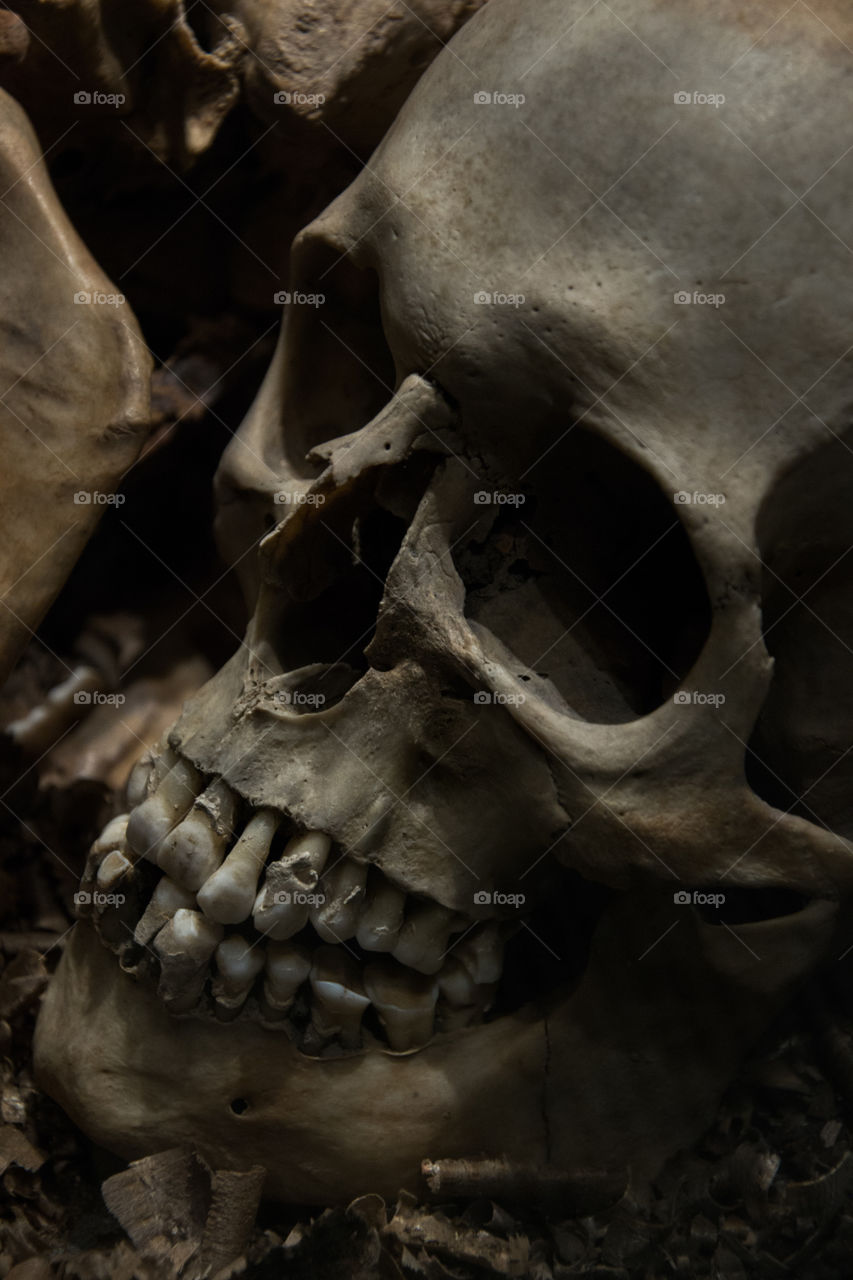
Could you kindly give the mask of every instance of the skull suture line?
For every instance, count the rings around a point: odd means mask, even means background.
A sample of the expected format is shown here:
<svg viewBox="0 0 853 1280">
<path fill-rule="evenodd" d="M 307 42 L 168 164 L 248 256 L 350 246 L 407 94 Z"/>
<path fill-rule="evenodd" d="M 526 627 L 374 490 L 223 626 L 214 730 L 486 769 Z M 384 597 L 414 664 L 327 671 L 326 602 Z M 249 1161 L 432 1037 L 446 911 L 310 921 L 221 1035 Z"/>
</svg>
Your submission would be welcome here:
<svg viewBox="0 0 853 1280">
<path fill-rule="evenodd" d="M 163 754 L 131 779 L 131 817 L 106 831 L 90 862 L 88 887 L 126 897 L 79 926 L 39 1020 L 36 1057 L 42 1082 L 91 1136 L 129 1157 L 185 1142 L 217 1163 L 266 1165 L 271 1195 L 319 1202 L 414 1183 L 421 1158 L 495 1152 L 572 1167 L 624 1162 L 641 1178 L 701 1129 L 748 1045 L 825 953 L 853 866 L 844 832 L 846 785 L 813 785 L 842 770 L 827 696 L 803 735 L 784 709 L 806 700 L 819 662 L 837 699 L 849 622 L 821 595 L 825 626 L 806 599 L 849 545 L 848 345 L 850 205 L 835 162 L 842 151 L 846 49 L 799 8 L 773 27 L 763 6 L 633 3 L 620 6 L 490 0 L 422 79 L 372 163 L 295 245 L 293 293 L 326 295 L 324 307 L 293 306 L 267 379 L 218 476 L 221 545 L 240 566 L 254 609 L 246 644 L 185 709 Z M 747 744 L 754 732 L 772 766 L 755 784 L 785 797 L 775 809 L 746 782 Z M 673 898 L 700 888 L 727 898 L 708 919 Z M 823 18 L 853 41 L 849 20 L 833 7 Z M 726 72 L 724 108 L 702 101 Z"/>
</svg>

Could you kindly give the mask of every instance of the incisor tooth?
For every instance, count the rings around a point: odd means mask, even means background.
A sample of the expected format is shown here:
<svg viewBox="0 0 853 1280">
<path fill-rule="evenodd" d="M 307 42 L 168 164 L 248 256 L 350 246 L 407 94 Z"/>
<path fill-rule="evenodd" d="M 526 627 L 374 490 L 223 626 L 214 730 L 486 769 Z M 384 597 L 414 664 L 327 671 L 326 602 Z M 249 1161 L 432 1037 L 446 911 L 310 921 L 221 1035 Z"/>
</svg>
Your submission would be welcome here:
<svg viewBox="0 0 853 1280">
<path fill-rule="evenodd" d="M 262 948 L 258 945 L 252 947 L 241 935 L 230 935 L 217 945 L 215 957 L 218 973 L 212 984 L 212 993 L 216 1002 L 215 1009 L 217 1016 L 223 1020 L 229 1020 L 237 1016 L 250 992 L 255 979 L 264 967 L 264 956 Z"/>
<path fill-rule="evenodd" d="M 321 1042 L 338 1037 L 345 1048 L 353 1049 L 359 1047 L 362 1015 L 370 1002 L 362 981 L 359 964 L 341 946 L 318 947 L 314 954 L 310 977 L 312 992 L 311 1018 L 313 1026 Z"/>
<path fill-rule="evenodd" d="M 441 967 L 447 950 L 451 927 L 455 922 L 455 913 L 436 903 L 416 903 L 411 906 L 391 954 L 402 964 L 426 975 L 436 974 Z"/>
<path fill-rule="evenodd" d="M 356 935 L 359 946 L 370 952 L 388 952 L 393 950 L 404 921 L 406 895 L 402 890 L 389 882 L 381 872 L 373 871 L 366 901 L 359 920 Z"/>
<path fill-rule="evenodd" d="M 439 996 L 437 1015 L 441 1031 L 450 1031 L 466 1027 L 481 1020 L 483 1013 L 490 1007 L 497 985 L 478 986 L 462 961 L 451 955 L 445 962 L 438 976 Z"/>
<path fill-rule="evenodd" d="M 281 858 L 267 867 L 263 884 L 254 903 L 253 920 L 256 929 L 275 941 L 284 941 L 292 937 L 304 927 L 308 920 L 309 902 L 305 898 L 316 893 L 319 879 L 331 845 L 330 837 L 320 832 L 310 832 L 292 838 L 288 843 Z"/>
<path fill-rule="evenodd" d="M 292 1005 L 298 988 L 308 979 L 311 968 L 311 958 L 307 949 L 297 944 L 286 942 L 271 942 L 266 948 L 263 1011 L 267 1017 L 275 1019 L 283 1017 Z"/>
<path fill-rule="evenodd" d="M 367 867 L 344 857 L 323 876 L 321 891 L 325 898 L 324 902 L 312 907 L 309 912 L 309 917 L 316 932 L 323 941 L 330 943 L 342 942 L 354 936 L 364 901 Z"/>
<path fill-rule="evenodd" d="M 160 843 L 191 808 L 196 797 L 203 785 L 203 778 L 199 771 L 186 760 L 178 760 L 162 781 L 157 790 L 131 813 L 127 829 L 127 840 L 130 848 L 137 857 L 145 857 L 156 864 Z"/>
<path fill-rule="evenodd" d="M 194 895 L 165 876 L 158 881 L 151 898 L 135 929 L 134 942 L 145 947 L 155 935 L 175 914 L 180 909 L 193 909 L 196 904 Z"/>
<path fill-rule="evenodd" d="M 477 926 L 452 948 L 452 954 L 465 965 L 478 985 L 483 986 L 499 981 L 503 968 L 503 953 L 504 943 L 500 928 L 497 923 L 490 922 Z"/>
<path fill-rule="evenodd" d="M 162 839 L 157 857 L 157 863 L 166 874 L 192 891 L 198 891 L 219 867 L 232 834 L 237 812 L 237 798 L 228 786 L 219 778 L 210 784 L 196 800 L 190 813 Z"/>
<path fill-rule="evenodd" d="M 367 965 L 364 972 L 364 982 L 366 993 L 374 1006 L 385 1030 L 390 1047 L 395 1051 L 402 1052 L 422 1047 L 432 1039 L 438 986 L 436 979 L 410 972 L 392 959 L 384 957 Z"/>
<path fill-rule="evenodd" d="M 126 837 L 129 818 L 129 814 L 125 813 L 115 817 L 109 821 L 92 845 L 91 850 L 93 854 L 107 853 L 117 851 L 127 854 Z"/>
<path fill-rule="evenodd" d="M 106 854 L 98 868 L 96 879 L 98 889 L 108 893 L 133 869 L 133 864 L 120 850 L 114 850 Z"/>
<path fill-rule="evenodd" d="M 160 961 L 160 975 L 158 993 L 172 1013 L 186 1012 L 195 1007 L 203 991 L 208 972 L 209 962 L 223 935 L 223 928 L 207 920 L 200 912 L 180 908 L 172 918 L 160 931 L 153 944 Z"/>
<path fill-rule="evenodd" d="M 223 863 L 204 884 L 198 892 L 198 903 L 209 918 L 224 924 L 236 924 L 248 919 L 251 914 L 257 893 L 259 879 L 274 836 L 282 816 L 273 809 L 261 809 L 252 817 Z"/>
</svg>

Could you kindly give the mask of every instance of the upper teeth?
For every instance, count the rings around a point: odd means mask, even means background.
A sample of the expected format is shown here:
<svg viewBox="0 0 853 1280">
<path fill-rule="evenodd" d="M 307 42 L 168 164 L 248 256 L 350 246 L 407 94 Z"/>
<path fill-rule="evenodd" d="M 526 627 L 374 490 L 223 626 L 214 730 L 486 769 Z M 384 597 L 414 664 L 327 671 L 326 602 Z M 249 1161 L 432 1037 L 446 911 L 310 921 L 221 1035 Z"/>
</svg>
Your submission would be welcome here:
<svg viewBox="0 0 853 1280">
<path fill-rule="evenodd" d="M 129 816 L 111 820 L 93 847 L 87 876 L 101 888 L 111 888 L 128 876 L 143 884 L 133 866 L 157 865 L 163 872 L 132 932 L 136 947 L 150 948 L 159 961 L 159 994 L 173 1013 L 186 1013 L 203 1007 L 207 989 L 217 1018 L 237 1017 L 254 990 L 258 998 L 249 1005 L 265 1022 L 287 1026 L 295 1035 L 294 1009 L 303 1022 L 303 1049 L 320 1052 L 332 1040 L 351 1050 L 360 1044 L 363 1017 L 372 1004 L 391 1049 L 405 1052 L 429 1042 L 438 1018 L 439 1029 L 452 1030 L 479 1019 L 491 1003 L 502 966 L 503 932 L 495 922 L 478 925 L 437 903 L 411 899 L 378 869 L 348 856 L 333 857 L 331 837 L 317 830 L 292 836 L 283 849 L 277 843 L 286 819 L 268 807 L 251 814 L 238 836 L 240 800 L 221 780 L 208 781 L 188 762 L 169 752 L 136 765 L 128 790 L 137 802 Z M 293 940 L 309 923 L 323 944 L 312 949 Z M 389 953 L 363 965 L 352 950 L 352 938 L 364 952 Z M 239 927 L 226 937 L 223 926 Z"/>
</svg>

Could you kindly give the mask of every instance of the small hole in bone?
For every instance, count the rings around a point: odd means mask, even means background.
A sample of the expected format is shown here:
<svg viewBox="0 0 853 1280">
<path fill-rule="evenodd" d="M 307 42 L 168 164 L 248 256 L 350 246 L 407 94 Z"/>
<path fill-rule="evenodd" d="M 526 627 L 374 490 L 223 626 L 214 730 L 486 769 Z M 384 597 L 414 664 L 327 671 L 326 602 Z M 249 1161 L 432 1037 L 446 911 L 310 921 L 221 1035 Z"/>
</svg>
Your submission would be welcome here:
<svg viewBox="0 0 853 1280">
<path fill-rule="evenodd" d="M 249 1109 L 249 1104 L 246 1099 L 237 1097 L 230 1104 L 231 1111 L 236 1115 L 242 1115 Z"/>
</svg>

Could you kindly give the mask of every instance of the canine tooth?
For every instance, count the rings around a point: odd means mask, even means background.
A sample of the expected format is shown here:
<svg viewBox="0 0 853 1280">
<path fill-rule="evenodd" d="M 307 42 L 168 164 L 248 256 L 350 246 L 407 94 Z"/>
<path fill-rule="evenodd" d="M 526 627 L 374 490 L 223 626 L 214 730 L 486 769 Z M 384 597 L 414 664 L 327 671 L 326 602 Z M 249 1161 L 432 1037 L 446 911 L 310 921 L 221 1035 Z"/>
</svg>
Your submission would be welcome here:
<svg viewBox="0 0 853 1280">
<path fill-rule="evenodd" d="M 421 1047 L 428 1043 L 433 1034 L 438 985 L 435 979 L 406 970 L 393 959 L 384 957 L 367 965 L 364 974 L 365 991 L 376 1009 L 392 1049 L 401 1052 Z"/>
<path fill-rule="evenodd" d="M 164 875 L 158 882 L 151 898 L 134 931 L 134 941 L 141 946 L 147 945 L 158 931 L 172 918 L 179 909 L 193 909 L 196 904 L 194 895 Z"/>
<path fill-rule="evenodd" d="M 442 966 L 446 954 L 451 927 L 454 922 L 454 913 L 441 905 L 434 903 L 415 903 L 410 910 L 391 954 L 402 964 L 426 975 L 436 974 Z"/>
<path fill-rule="evenodd" d="M 223 1020 L 229 1020 L 238 1014 L 250 992 L 255 979 L 264 967 L 264 955 L 261 946 L 251 946 L 241 935 L 230 935 L 217 945 L 215 956 L 218 973 L 212 984 L 212 993 L 215 999 L 217 1016 Z"/>
<path fill-rule="evenodd" d="M 499 927 L 496 923 L 490 922 L 476 927 L 453 947 L 452 954 L 463 963 L 479 986 L 485 986 L 499 981 L 503 970 L 503 951 L 504 943 Z"/>
<path fill-rule="evenodd" d="M 198 892 L 198 903 L 209 918 L 224 924 L 236 924 L 248 919 L 251 914 L 258 890 L 258 883 L 271 843 L 282 817 L 273 809 L 261 809 L 252 817 L 223 863 L 204 884 Z"/>
<path fill-rule="evenodd" d="M 158 992 L 171 1012 L 187 1012 L 196 1005 L 203 991 L 208 972 L 209 962 L 223 935 L 222 927 L 207 920 L 200 912 L 181 908 L 160 931 L 155 939 L 154 946 L 160 960 L 160 977 Z"/>
<path fill-rule="evenodd" d="M 309 903 L 304 899 L 317 891 L 317 885 L 331 846 L 330 837 L 320 832 L 310 832 L 292 838 L 288 843 L 281 858 L 267 867 L 263 885 L 255 900 L 252 919 L 256 929 L 276 941 L 284 941 L 292 937 L 304 927 L 308 919 Z"/>
<path fill-rule="evenodd" d="M 177 823 L 188 813 L 204 782 L 200 772 L 187 761 L 179 759 L 166 775 L 157 790 L 131 813 L 127 829 L 127 841 L 132 851 L 139 857 L 144 857 L 156 863 L 160 843 Z"/>
<path fill-rule="evenodd" d="M 219 867 L 232 834 L 237 810 L 237 799 L 231 789 L 219 778 L 211 783 L 197 799 L 189 813 L 161 842 L 157 857 L 157 863 L 165 873 L 189 889 L 198 891 Z"/>
<path fill-rule="evenodd" d="M 373 952 L 388 952 L 393 950 L 404 921 L 406 895 L 402 890 L 389 882 L 381 872 L 376 872 L 367 894 L 367 899 L 358 924 L 356 936 L 359 945 L 365 950 Z"/>
<path fill-rule="evenodd" d="M 282 942 L 273 942 L 266 946 L 264 992 L 264 1012 L 268 1017 L 280 1018 L 288 1011 L 300 986 L 306 981 L 311 970 L 311 958 L 307 949 L 297 944 Z"/>
<path fill-rule="evenodd" d="M 332 943 L 347 940 L 355 935 L 364 900 L 367 871 L 367 866 L 344 857 L 323 877 L 322 891 L 326 901 L 310 908 L 309 916 L 312 924 L 319 937 L 325 942 Z"/>
<path fill-rule="evenodd" d="M 343 948 L 335 946 L 317 947 L 310 975 L 313 998 L 311 1012 L 312 1025 L 322 1041 L 339 1037 L 345 1048 L 357 1048 L 360 1044 L 360 1031 L 362 1015 L 370 1002 L 363 984 L 359 965 Z"/>
<path fill-rule="evenodd" d="M 491 1005 L 497 985 L 478 986 L 466 966 L 456 956 L 449 956 L 438 975 L 439 999 L 437 1014 L 442 1031 L 450 1031 L 465 1027 L 481 1020 L 483 1014 Z"/>
<path fill-rule="evenodd" d="M 109 893 L 133 868 L 133 864 L 122 852 L 114 849 L 106 854 L 97 871 L 96 880 L 99 889 Z"/>
<path fill-rule="evenodd" d="M 91 850 L 93 854 L 109 853 L 115 851 L 126 852 L 126 836 L 129 819 L 129 814 L 125 813 L 117 816 L 109 821 L 92 845 Z"/>
</svg>

